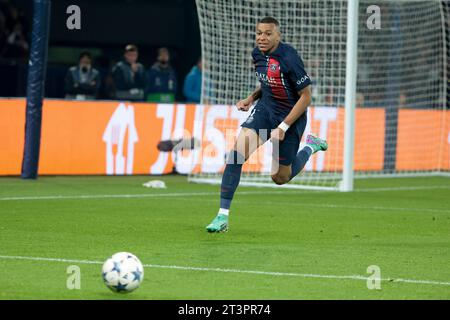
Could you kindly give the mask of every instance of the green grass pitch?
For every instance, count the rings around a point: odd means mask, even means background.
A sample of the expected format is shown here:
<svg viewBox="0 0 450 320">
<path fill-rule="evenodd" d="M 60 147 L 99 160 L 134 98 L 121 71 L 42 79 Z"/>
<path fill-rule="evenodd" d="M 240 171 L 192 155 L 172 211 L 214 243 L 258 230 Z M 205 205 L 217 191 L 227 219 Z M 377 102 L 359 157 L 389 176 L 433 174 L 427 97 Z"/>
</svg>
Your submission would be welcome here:
<svg viewBox="0 0 450 320">
<path fill-rule="evenodd" d="M 25 181 L 18 178 L 0 178 L 0 299 L 450 299 L 450 178 L 440 177 L 356 180 L 356 192 L 347 193 L 306 191 L 240 187 L 233 202 L 228 233 L 208 234 L 205 229 L 218 210 L 219 186 L 191 184 L 183 176 L 135 177 L 42 177 L 35 181 Z M 112 293 L 104 286 L 101 276 L 101 263 L 114 253 L 126 250 L 137 255 L 145 266 L 145 278 L 139 290 L 126 295 Z M 66 286 L 69 265 L 78 265 L 81 271 L 81 290 L 69 290 Z M 371 276 L 366 269 L 372 265 L 379 266 L 381 273 L 381 289 L 368 289 L 365 277 Z M 145 189 L 141 184 L 152 179 L 165 180 L 168 189 Z"/>
</svg>

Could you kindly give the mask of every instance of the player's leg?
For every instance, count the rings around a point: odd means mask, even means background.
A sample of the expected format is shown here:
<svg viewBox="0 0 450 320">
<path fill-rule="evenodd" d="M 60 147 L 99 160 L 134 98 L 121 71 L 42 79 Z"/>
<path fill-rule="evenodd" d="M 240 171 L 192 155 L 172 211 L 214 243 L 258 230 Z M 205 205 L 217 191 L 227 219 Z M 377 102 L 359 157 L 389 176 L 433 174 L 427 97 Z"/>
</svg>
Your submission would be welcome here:
<svg viewBox="0 0 450 320">
<path fill-rule="evenodd" d="M 271 178 L 276 184 L 281 185 L 286 183 L 290 181 L 292 174 L 292 164 L 295 160 L 297 151 L 299 147 L 299 139 L 290 139 L 290 137 L 286 137 L 286 139 L 280 143 L 275 142 L 273 143 L 272 166 Z"/>
<path fill-rule="evenodd" d="M 253 153 L 259 146 L 265 142 L 256 132 L 254 129 L 247 128 L 243 127 L 237 139 L 234 147 L 227 157 L 225 169 L 222 177 L 221 192 L 221 199 L 220 208 L 224 211 L 229 210 L 234 193 L 239 183 L 243 164 Z"/>
<path fill-rule="evenodd" d="M 237 139 L 234 147 L 227 157 L 225 169 L 222 178 L 220 198 L 220 208 L 217 216 L 207 227 L 207 232 L 218 232 L 227 231 L 228 227 L 228 217 L 229 211 L 234 194 L 239 184 L 243 164 L 253 153 L 259 146 L 265 142 L 264 135 L 259 136 L 254 129 L 243 127 Z"/>
<path fill-rule="evenodd" d="M 308 134 L 306 140 L 306 146 L 301 150 L 297 154 L 293 162 L 292 161 L 291 175 L 290 180 L 296 176 L 304 167 L 312 154 L 314 154 L 319 151 L 325 151 L 329 148 L 326 140 L 319 138 L 312 134 Z"/>
<path fill-rule="evenodd" d="M 288 131 L 284 140 L 279 144 L 279 148 L 278 150 L 279 156 L 274 156 L 273 164 L 278 165 L 278 167 L 272 172 L 272 179 L 275 183 L 280 185 L 288 182 L 297 175 L 305 166 L 311 155 L 319 151 L 323 151 L 327 150 L 328 146 L 326 141 L 311 134 L 307 136 L 305 147 L 297 153 L 302 134 L 306 123 L 306 120 L 303 125 L 301 122 L 298 126 L 297 131 Z M 278 157 L 278 162 L 276 161 Z"/>
<path fill-rule="evenodd" d="M 287 166 L 282 165 L 278 165 L 278 169 L 277 172 L 271 175 L 272 180 L 278 185 L 281 185 L 286 183 L 290 181 L 291 174 L 292 170 L 291 169 L 291 165 Z"/>
</svg>

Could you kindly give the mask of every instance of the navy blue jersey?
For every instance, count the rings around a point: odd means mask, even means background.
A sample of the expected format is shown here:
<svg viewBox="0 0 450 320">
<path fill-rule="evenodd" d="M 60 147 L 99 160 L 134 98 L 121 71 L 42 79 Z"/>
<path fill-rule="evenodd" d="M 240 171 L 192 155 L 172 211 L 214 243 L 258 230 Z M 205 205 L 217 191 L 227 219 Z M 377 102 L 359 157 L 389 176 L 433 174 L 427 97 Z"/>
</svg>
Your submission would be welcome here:
<svg viewBox="0 0 450 320">
<path fill-rule="evenodd" d="M 303 62 L 300 56 L 294 48 L 287 44 L 280 42 L 278 47 L 273 53 L 266 55 L 260 51 L 257 47 L 253 50 L 252 55 L 255 66 L 256 76 L 261 84 L 262 96 L 258 103 L 263 105 L 267 110 L 278 118 L 284 118 L 291 110 L 299 98 L 298 91 L 299 91 L 311 84 L 311 80 L 304 68 Z"/>
</svg>

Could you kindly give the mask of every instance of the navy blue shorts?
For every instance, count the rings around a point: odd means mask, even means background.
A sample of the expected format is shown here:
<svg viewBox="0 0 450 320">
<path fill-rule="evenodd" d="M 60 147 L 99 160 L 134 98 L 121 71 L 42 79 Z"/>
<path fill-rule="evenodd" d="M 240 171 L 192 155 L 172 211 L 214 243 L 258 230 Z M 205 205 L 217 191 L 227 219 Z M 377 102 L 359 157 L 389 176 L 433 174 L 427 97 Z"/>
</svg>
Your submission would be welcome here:
<svg viewBox="0 0 450 320">
<path fill-rule="evenodd" d="M 306 111 L 286 132 L 284 140 L 279 144 L 279 164 L 287 166 L 291 165 L 297 154 L 302 136 L 306 126 L 307 120 Z M 256 105 L 254 108 L 248 118 L 241 126 L 247 128 L 255 130 L 264 143 L 269 139 L 271 130 L 277 128 L 280 123 L 285 119 L 281 116 L 277 117 L 270 112 L 262 105 Z M 259 131 L 265 128 L 265 131 Z"/>
</svg>

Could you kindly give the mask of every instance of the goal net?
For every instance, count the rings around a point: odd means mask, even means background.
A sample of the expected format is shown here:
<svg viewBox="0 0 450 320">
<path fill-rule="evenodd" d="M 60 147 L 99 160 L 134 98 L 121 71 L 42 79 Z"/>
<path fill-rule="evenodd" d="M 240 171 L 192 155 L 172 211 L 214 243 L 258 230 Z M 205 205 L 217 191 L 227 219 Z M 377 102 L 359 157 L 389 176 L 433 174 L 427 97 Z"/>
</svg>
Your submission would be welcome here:
<svg viewBox="0 0 450 320">
<path fill-rule="evenodd" d="M 357 76 L 354 136 L 354 177 L 376 177 L 432 174 L 449 170 L 450 121 L 446 109 L 447 79 L 445 20 L 446 6 L 441 1 L 387 0 L 371 1 L 359 0 L 357 56 Z M 307 133 L 315 133 L 328 140 L 329 150 L 312 156 L 301 174 L 284 187 L 297 188 L 338 189 L 342 178 L 344 151 L 344 132 L 347 31 L 347 0 L 196 0 L 201 32 L 203 68 L 202 102 L 206 104 L 231 106 L 251 93 L 258 85 L 251 58 L 251 52 L 255 45 L 255 29 L 258 20 L 265 16 L 273 16 L 279 21 L 283 41 L 291 44 L 298 50 L 312 79 L 312 106 L 308 108 L 308 124 L 300 147 L 302 149 Z M 271 143 L 267 142 L 244 166 L 241 185 L 275 186 L 270 178 Z M 221 173 L 199 170 L 189 176 L 190 181 L 220 183 Z M 223 120 L 219 124 L 222 130 L 231 129 L 238 134 L 239 122 Z"/>
</svg>

